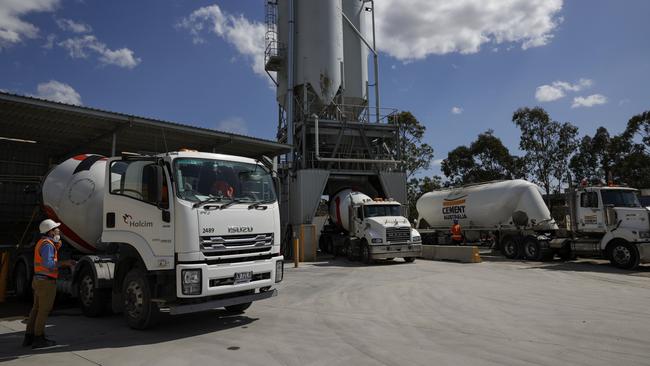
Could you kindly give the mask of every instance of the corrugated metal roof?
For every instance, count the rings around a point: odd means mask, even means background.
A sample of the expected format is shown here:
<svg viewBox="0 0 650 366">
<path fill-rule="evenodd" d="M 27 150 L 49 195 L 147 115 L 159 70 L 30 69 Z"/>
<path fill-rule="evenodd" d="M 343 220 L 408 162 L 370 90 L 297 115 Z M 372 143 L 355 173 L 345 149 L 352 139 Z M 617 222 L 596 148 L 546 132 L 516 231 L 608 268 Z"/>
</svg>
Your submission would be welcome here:
<svg viewBox="0 0 650 366">
<path fill-rule="evenodd" d="M 46 145 L 54 161 L 61 160 L 78 153 L 87 152 L 110 155 L 114 132 L 116 137 L 116 152 L 126 151 L 135 152 L 157 152 L 172 151 L 185 148 L 251 157 L 268 156 L 276 156 L 290 151 L 290 146 L 273 141 L 177 123 L 56 102 L 30 97 L 0 92 L 0 137 L 37 141 L 39 149 Z"/>
</svg>

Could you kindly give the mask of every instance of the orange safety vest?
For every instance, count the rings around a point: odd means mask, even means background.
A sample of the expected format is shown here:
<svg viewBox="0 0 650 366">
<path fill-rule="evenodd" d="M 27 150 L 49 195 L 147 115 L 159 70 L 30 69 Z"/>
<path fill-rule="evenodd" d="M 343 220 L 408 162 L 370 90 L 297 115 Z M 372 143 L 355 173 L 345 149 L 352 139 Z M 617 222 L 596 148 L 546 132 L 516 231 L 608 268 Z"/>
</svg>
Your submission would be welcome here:
<svg viewBox="0 0 650 366">
<path fill-rule="evenodd" d="M 34 271 L 35 275 L 43 275 L 54 279 L 58 279 L 58 268 L 57 264 L 58 260 L 58 250 L 61 245 L 57 243 L 53 243 L 53 241 L 46 237 L 40 239 L 37 243 L 35 247 L 34 256 Z M 54 259 L 55 265 L 54 269 L 50 269 L 44 265 L 44 261 L 40 253 L 42 246 L 48 244 L 53 245 L 55 250 L 54 251 Z"/>
<path fill-rule="evenodd" d="M 458 241 L 462 240 L 462 235 L 461 228 L 460 224 L 454 224 L 451 229 L 451 231 L 452 237 L 451 235 L 452 240 L 456 240 Z"/>
</svg>

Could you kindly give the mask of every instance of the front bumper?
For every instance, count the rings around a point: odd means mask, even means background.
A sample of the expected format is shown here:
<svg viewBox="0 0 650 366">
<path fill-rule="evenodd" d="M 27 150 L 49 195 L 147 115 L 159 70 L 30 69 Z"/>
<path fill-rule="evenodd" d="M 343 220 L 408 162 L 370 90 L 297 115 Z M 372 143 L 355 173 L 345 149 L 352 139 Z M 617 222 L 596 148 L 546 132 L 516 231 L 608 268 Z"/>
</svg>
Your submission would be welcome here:
<svg viewBox="0 0 650 366">
<path fill-rule="evenodd" d="M 176 270 L 176 296 L 179 298 L 198 298 L 221 295 L 273 286 L 275 284 L 276 272 L 276 262 L 283 261 L 283 256 L 277 256 L 269 259 L 257 260 L 252 260 L 247 262 L 227 263 L 211 265 L 206 263 L 190 264 L 178 264 Z M 198 295 L 186 295 L 182 293 L 182 271 L 189 269 L 201 269 L 201 293 Z M 253 272 L 253 279 L 246 283 L 234 284 L 234 275 L 239 272 Z"/>
<path fill-rule="evenodd" d="M 277 296 L 277 290 L 275 289 L 268 291 L 262 291 L 258 293 L 244 295 L 222 299 L 214 300 L 193 304 L 188 304 L 172 305 L 168 307 L 171 315 L 185 314 L 210 310 L 223 307 L 258 301 L 272 297 Z"/>
<path fill-rule="evenodd" d="M 650 243 L 636 243 L 639 253 L 639 258 L 641 263 L 650 263 Z"/>
<path fill-rule="evenodd" d="M 422 252 L 422 244 L 420 243 L 415 244 L 411 243 L 401 243 L 403 244 L 395 243 L 396 244 L 390 243 L 392 244 L 375 244 L 369 246 L 370 254 L 372 259 L 404 258 L 409 257 L 420 257 Z"/>
</svg>

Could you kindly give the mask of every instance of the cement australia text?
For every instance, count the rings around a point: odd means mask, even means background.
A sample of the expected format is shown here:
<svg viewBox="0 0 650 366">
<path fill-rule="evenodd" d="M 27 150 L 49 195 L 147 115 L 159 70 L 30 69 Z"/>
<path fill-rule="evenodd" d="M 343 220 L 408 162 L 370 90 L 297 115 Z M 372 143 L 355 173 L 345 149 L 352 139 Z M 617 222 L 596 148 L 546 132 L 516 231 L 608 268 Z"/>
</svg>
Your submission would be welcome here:
<svg viewBox="0 0 650 366">
<path fill-rule="evenodd" d="M 443 215 L 445 220 L 462 219 L 466 219 L 467 217 L 465 213 L 465 207 L 464 205 L 462 206 L 453 206 L 443 207 L 442 210 Z"/>
</svg>

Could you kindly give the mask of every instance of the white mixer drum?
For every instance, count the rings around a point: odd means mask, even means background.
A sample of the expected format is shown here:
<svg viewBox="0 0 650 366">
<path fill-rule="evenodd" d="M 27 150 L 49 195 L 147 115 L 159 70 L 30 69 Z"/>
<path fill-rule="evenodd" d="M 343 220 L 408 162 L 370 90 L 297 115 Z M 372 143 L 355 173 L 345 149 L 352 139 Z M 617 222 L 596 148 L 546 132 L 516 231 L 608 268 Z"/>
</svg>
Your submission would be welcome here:
<svg viewBox="0 0 650 366">
<path fill-rule="evenodd" d="M 64 239 L 80 251 L 86 253 L 92 253 L 97 251 L 97 244 L 101 236 L 103 220 L 103 201 L 105 182 L 105 173 L 107 158 L 103 156 L 90 154 L 81 154 L 66 160 L 50 171 L 45 178 L 42 185 L 42 198 L 44 211 L 49 218 L 61 223 L 61 229 Z"/>
</svg>

